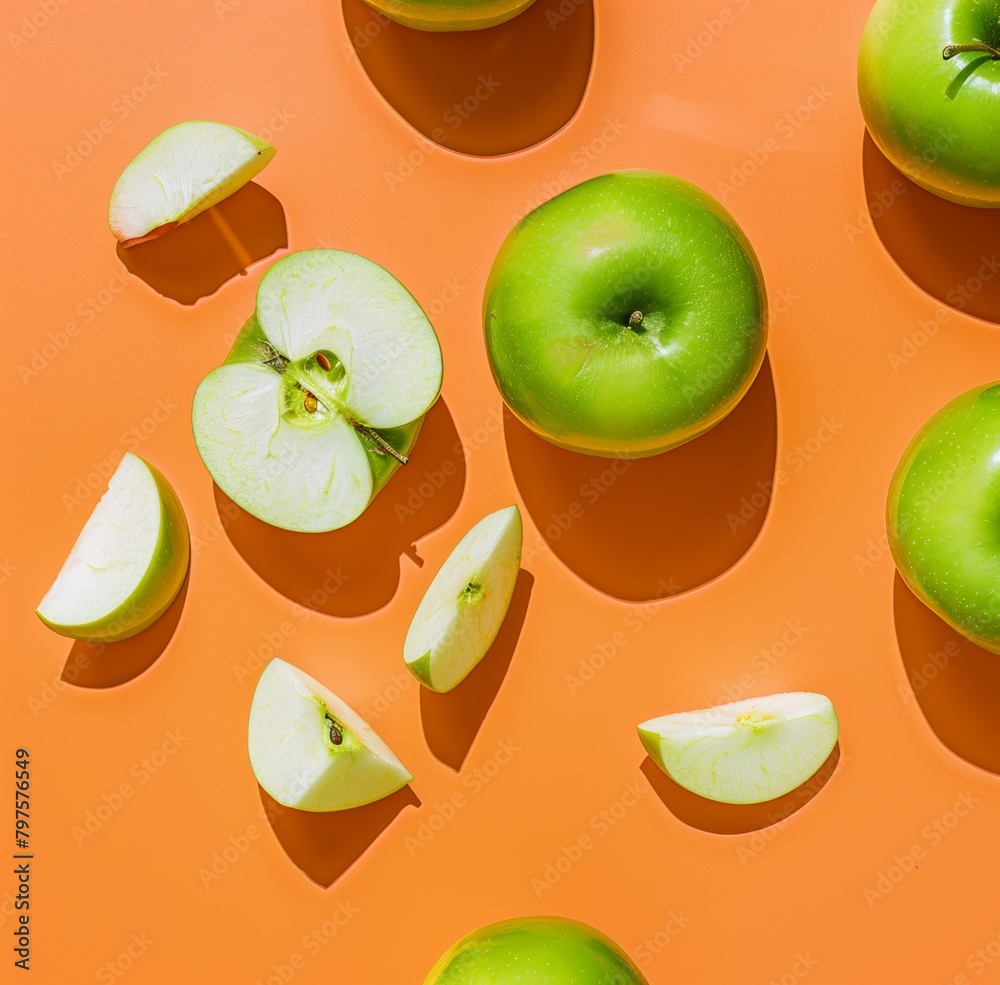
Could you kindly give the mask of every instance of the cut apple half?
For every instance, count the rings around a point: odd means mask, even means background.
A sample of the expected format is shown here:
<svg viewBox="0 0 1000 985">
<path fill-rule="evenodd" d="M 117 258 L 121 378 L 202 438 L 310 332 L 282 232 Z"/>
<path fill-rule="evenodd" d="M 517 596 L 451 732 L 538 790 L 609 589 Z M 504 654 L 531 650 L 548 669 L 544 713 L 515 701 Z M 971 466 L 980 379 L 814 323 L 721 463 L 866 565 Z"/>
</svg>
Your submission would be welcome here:
<svg viewBox="0 0 1000 985">
<path fill-rule="evenodd" d="M 262 788 L 281 805 L 306 811 L 319 812 L 349 809 L 377 801 L 404 787 L 414 778 L 372 728 L 359 715 L 321 683 L 278 657 L 265 666 L 253 696 L 249 718 L 248 748 L 252 769 Z"/>
<path fill-rule="evenodd" d="M 793 692 L 748 699 L 698 711 L 671 714 L 645 722 L 638 727 L 640 739 L 652 759 L 679 785 L 710 800 L 734 804 L 760 803 L 780 797 L 807 781 L 826 761 L 838 740 L 839 724 L 833 705 L 825 695 L 806 692 Z"/>
<path fill-rule="evenodd" d="M 446 692 L 457 686 L 481 660 L 492 644 L 506 616 L 518 576 L 522 546 L 522 520 L 518 506 L 512 505 L 489 515 L 477 523 L 458 544 L 431 582 L 415 614 L 404 643 L 404 660 L 411 673 L 424 685 L 435 691 Z"/>
<path fill-rule="evenodd" d="M 193 424 L 197 449 L 218 486 L 244 509 L 272 525 L 295 531 L 316 532 L 340 528 L 358 517 L 399 464 L 405 464 L 422 419 L 439 395 L 442 377 L 441 351 L 435 331 L 417 302 L 397 279 L 377 264 L 359 255 L 331 250 L 313 250 L 292 254 L 270 267 L 258 288 L 256 311 L 223 366 L 210 373 L 199 386 L 194 399 Z"/>
<path fill-rule="evenodd" d="M 208 121 L 188 121 L 169 128 L 151 140 L 124 169 L 112 191 L 108 222 L 116 238 L 127 247 L 152 239 L 189 220 L 232 194 L 258 174 L 274 156 L 275 148 L 266 141 L 235 127 Z"/>
<path fill-rule="evenodd" d="M 186 575 L 190 553 L 188 528 L 180 501 L 160 472 L 131 452 L 126 453 L 110 480 L 108 488 L 87 521 L 55 581 L 36 610 L 43 622 L 60 635 L 95 642 L 112 642 L 135 635 L 160 617 L 178 594 Z"/>
</svg>

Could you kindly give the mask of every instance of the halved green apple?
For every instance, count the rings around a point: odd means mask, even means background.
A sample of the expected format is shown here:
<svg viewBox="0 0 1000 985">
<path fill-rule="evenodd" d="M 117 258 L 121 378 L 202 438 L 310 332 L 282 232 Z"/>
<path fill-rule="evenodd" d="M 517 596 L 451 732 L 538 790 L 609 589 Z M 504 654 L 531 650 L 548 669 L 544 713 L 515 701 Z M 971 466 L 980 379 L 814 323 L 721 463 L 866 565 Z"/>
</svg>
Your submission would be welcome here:
<svg viewBox="0 0 1000 985">
<path fill-rule="evenodd" d="M 698 711 L 671 714 L 642 723 L 638 728 L 640 739 L 652 759 L 678 784 L 706 798 L 725 803 L 740 804 L 761 803 L 784 795 L 809 779 L 825 762 L 837 742 L 840 727 L 832 703 L 824 695 L 806 692 L 792 692 L 742 700 Z"/>
<path fill-rule="evenodd" d="M 198 387 L 193 404 L 193 427 L 197 449 L 216 483 L 237 504 L 269 524 L 294 531 L 317 532 L 340 528 L 358 517 L 413 447 L 423 417 L 439 396 L 442 377 L 441 349 L 433 328 L 417 302 L 397 279 L 376 263 L 355 254 L 331 250 L 314 250 L 291 254 L 268 269 L 258 289 L 256 313 L 245 326 L 224 365 L 210 373 Z"/>
<path fill-rule="evenodd" d="M 126 453 L 110 480 L 108 488 L 87 521 L 57 577 L 36 610 L 43 622 L 60 635 L 93 642 L 112 642 L 135 635 L 160 617 L 178 594 L 187 573 L 190 549 L 188 529 L 182 506 L 167 480 L 154 468 L 130 451 Z"/>
<path fill-rule="evenodd" d="M 259 784 L 274 800 L 285 806 L 312 812 L 341 810 L 361 806 L 386 797 L 414 779 L 382 739 L 355 711 L 318 681 L 280 658 L 273 658 L 263 670 L 253 697 L 249 717 L 248 747 L 251 766 Z"/>
<path fill-rule="evenodd" d="M 490 648 L 505 618 L 518 576 L 522 545 L 522 521 L 518 506 L 512 505 L 489 515 L 475 525 L 458 544 L 431 582 L 414 616 L 404 643 L 404 660 L 408 668 L 420 682 L 435 691 L 446 692 L 458 685 L 480 661 Z"/>
<path fill-rule="evenodd" d="M 189 220 L 232 194 L 258 174 L 274 156 L 275 148 L 266 141 L 235 127 L 208 121 L 188 121 L 169 128 L 151 140 L 124 169 L 112 191 L 109 213 L 109 224 L 114 235 L 126 248 L 154 238 Z"/>
</svg>

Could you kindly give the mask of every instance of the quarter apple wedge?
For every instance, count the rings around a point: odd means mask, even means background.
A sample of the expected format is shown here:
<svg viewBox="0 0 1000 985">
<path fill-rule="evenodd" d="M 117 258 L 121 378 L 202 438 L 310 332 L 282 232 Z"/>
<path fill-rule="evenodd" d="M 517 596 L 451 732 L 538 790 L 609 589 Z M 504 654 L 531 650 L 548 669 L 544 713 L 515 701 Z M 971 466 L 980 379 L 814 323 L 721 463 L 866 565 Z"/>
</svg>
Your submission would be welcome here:
<svg viewBox="0 0 1000 985">
<path fill-rule="evenodd" d="M 518 506 L 512 505 L 488 515 L 469 531 L 450 555 L 429 586 L 415 614 L 404 643 L 404 660 L 409 670 L 420 682 L 434 691 L 445 692 L 457 686 L 484 657 L 497 635 L 508 610 L 518 575 L 522 545 L 522 521 Z"/>
<path fill-rule="evenodd" d="M 681 786 L 710 800 L 733 804 L 754 804 L 781 797 L 809 779 L 825 762 L 837 742 L 840 727 L 831 701 L 820 693 L 794 692 L 748 699 L 703 710 L 666 715 L 641 724 L 637 729 L 644 748 L 661 769 Z"/>
<path fill-rule="evenodd" d="M 340 528 L 357 518 L 406 456 L 416 439 L 422 418 L 439 396 L 443 363 L 436 333 L 417 302 L 396 278 L 377 264 L 359 255 L 331 250 L 312 250 L 289 255 L 269 268 L 258 289 L 256 313 L 246 325 L 224 365 L 210 373 L 198 387 L 193 404 L 193 427 L 197 449 L 216 483 L 237 504 L 269 524 L 293 531 L 318 532 Z"/>
<path fill-rule="evenodd" d="M 127 247 L 152 239 L 187 221 L 231 195 L 258 174 L 274 156 L 275 148 L 266 141 L 235 127 L 208 121 L 189 121 L 171 127 L 152 139 L 126 167 L 118 179 L 112 192 L 109 211 L 109 224 L 116 238 Z"/>
<path fill-rule="evenodd" d="M 57 577 L 36 610 L 43 622 L 56 632 L 72 638 L 95 642 L 113 642 L 135 635 L 160 617 L 177 595 L 186 577 L 190 553 L 188 529 L 181 503 L 167 481 L 157 470 L 131 452 L 127 452 L 110 480 L 108 488 L 87 521 Z"/>
<path fill-rule="evenodd" d="M 258 782 L 273 799 L 284 806 L 312 812 L 334 811 L 357 807 L 382 799 L 403 787 L 414 778 L 372 728 L 359 715 L 321 683 L 277 657 L 264 668 L 254 694 L 250 710 L 248 744 L 250 763 Z"/>
</svg>

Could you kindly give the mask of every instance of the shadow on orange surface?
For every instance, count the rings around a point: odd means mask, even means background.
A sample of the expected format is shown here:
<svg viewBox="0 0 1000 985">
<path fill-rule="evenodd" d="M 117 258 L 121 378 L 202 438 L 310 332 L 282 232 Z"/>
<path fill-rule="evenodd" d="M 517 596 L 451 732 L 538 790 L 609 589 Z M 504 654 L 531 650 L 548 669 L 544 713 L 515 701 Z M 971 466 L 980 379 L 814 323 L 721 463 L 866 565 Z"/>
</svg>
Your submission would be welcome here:
<svg viewBox="0 0 1000 985">
<path fill-rule="evenodd" d="M 893 603 L 897 640 L 909 683 L 907 698 L 916 700 L 932 730 L 951 751 L 972 764 L 1000 775 L 1000 718 L 997 713 L 997 696 L 1000 692 L 1000 656 L 981 648 L 959 634 L 915 596 L 897 571 L 895 577 Z"/>
<path fill-rule="evenodd" d="M 177 596 L 161 617 L 141 633 L 124 640 L 108 643 L 73 642 L 62 671 L 61 680 L 79 687 L 98 689 L 113 687 L 127 682 L 139 676 L 152 666 L 164 651 L 175 633 L 185 602 L 190 576 L 189 572 Z"/>
<path fill-rule="evenodd" d="M 245 273 L 250 265 L 287 246 L 287 235 L 284 212 L 279 200 L 259 185 L 251 182 L 215 206 L 155 239 L 127 248 L 117 244 L 117 255 L 128 270 L 162 295 L 189 306 L 213 293 L 234 276 Z"/>
<path fill-rule="evenodd" d="M 505 411 L 504 430 L 513 474 L 529 514 L 555 554 L 589 584 L 611 596 L 630 601 L 649 601 L 691 590 L 727 571 L 750 548 L 760 531 L 770 504 L 777 445 L 775 393 L 768 359 L 744 398 L 729 416 L 705 434 L 673 450 L 646 459 L 618 460 L 587 456 L 552 446 Z"/>
<path fill-rule="evenodd" d="M 439 400 L 428 413 L 408 465 L 400 468 L 360 517 L 348 526 L 326 533 L 296 533 L 268 525 L 242 509 L 215 486 L 215 496 L 219 519 L 234 547 L 255 572 L 282 595 L 313 610 L 334 616 L 356 616 L 373 612 L 388 603 L 395 594 L 400 579 L 400 557 L 406 553 L 418 566 L 424 564 L 416 553 L 415 542 L 447 521 L 458 507 L 465 481 L 465 459 L 454 422 L 443 400 Z"/>
<path fill-rule="evenodd" d="M 360 0 L 343 0 L 343 11 L 349 38 L 366 73 L 389 104 L 409 123 L 431 141 L 462 153 L 487 156 L 514 152 L 542 141 L 563 127 L 578 110 L 590 74 L 594 42 L 594 0 L 540 0 L 509 22 L 482 30 L 451 32 L 423 32 L 395 23 Z M 415 152 L 420 158 L 400 161 L 400 181 L 422 162 L 424 151 L 418 147 Z"/>
<path fill-rule="evenodd" d="M 743 805 L 721 803 L 704 798 L 682 787 L 663 772 L 648 755 L 642 763 L 640 769 L 663 804 L 676 818 L 691 827 L 715 834 L 741 834 L 764 829 L 790 818 L 815 797 L 835 773 L 840 759 L 839 741 L 825 762 L 811 778 L 786 795 L 763 803 Z"/>
<path fill-rule="evenodd" d="M 399 813 L 409 806 L 419 807 L 421 802 L 410 787 L 406 786 L 390 796 L 364 806 L 342 811 L 310 812 L 282 806 L 259 787 L 260 796 L 266 817 L 285 852 L 295 865 L 314 882 L 326 888 L 330 887 L 370 846 Z"/>
<path fill-rule="evenodd" d="M 490 649 L 465 680 L 450 692 L 438 693 L 424 687 L 420 689 L 421 718 L 425 737 L 432 754 L 441 762 L 458 772 L 501 686 L 514 653 L 527 611 L 534 579 L 530 572 L 520 569 L 507 615 Z"/>
<path fill-rule="evenodd" d="M 866 198 L 873 225 L 886 249 L 906 275 L 918 286 L 941 302 L 965 313 L 993 322 L 1000 322 L 1000 269 L 995 258 L 1000 231 L 1000 213 L 995 209 L 964 206 L 945 200 L 920 187 L 899 172 L 876 146 L 869 133 L 865 131 L 862 157 Z"/>
</svg>

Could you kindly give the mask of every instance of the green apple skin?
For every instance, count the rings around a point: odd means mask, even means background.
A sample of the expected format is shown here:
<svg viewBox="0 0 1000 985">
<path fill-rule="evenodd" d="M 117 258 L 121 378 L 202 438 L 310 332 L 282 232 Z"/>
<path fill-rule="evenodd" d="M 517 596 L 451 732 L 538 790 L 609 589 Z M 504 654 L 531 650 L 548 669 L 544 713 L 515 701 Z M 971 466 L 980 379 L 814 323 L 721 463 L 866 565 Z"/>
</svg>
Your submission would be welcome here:
<svg viewBox="0 0 1000 985">
<path fill-rule="evenodd" d="M 1000 654 L 1000 601 L 996 592 L 1000 577 L 1000 382 L 974 388 L 951 401 L 922 427 L 904 453 L 894 473 L 888 494 L 887 529 L 890 549 L 901 576 L 916 596 L 961 634 L 983 648 Z"/>
<path fill-rule="evenodd" d="M 962 52 L 944 60 L 944 47 L 982 42 L 994 47 L 1000 45 L 1000 4 L 995 0 L 877 0 L 862 36 L 858 66 L 858 89 L 862 112 L 870 134 L 884 155 L 911 180 L 938 196 L 967 206 L 1000 207 L 1000 62 L 985 52 Z"/>
<path fill-rule="evenodd" d="M 423 985 L 648 985 L 647 981 L 634 964 L 612 940 L 585 924 L 557 917 L 531 917 L 501 922 L 484 927 L 460 940 L 437 962 L 425 980 Z"/>
<path fill-rule="evenodd" d="M 508 21 L 528 8 L 535 0 L 365 0 L 369 5 L 387 17 L 405 26 L 425 31 L 463 31 L 487 28 Z"/>
<path fill-rule="evenodd" d="M 496 383 L 512 412 L 533 431 L 562 448 L 605 457 L 643 457 L 663 452 L 708 431 L 734 408 L 753 382 L 765 354 L 767 306 L 762 274 L 753 249 L 730 214 L 708 194 L 683 179 L 652 171 L 626 171 L 593 178 L 558 195 L 523 218 L 507 236 L 493 264 L 485 292 L 484 323 L 487 350 Z M 641 325 L 629 327 L 632 313 L 641 311 Z"/>
<path fill-rule="evenodd" d="M 157 485 L 163 504 L 159 534 L 152 561 L 145 575 L 129 598 L 113 613 L 106 618 L 82 625 L 66 626 L 52 623 L 36 611 L 43 623 L 58 634 L 74 639 L 96 643 L 116 642 L 133 636 L 146 629 L 164 614 L 179 593 L 187 574 L 190 557 L 190 542 L 189 531 L 182 505 L 172 487 L 159 471 L 144 460 Z"/>
</svg>

